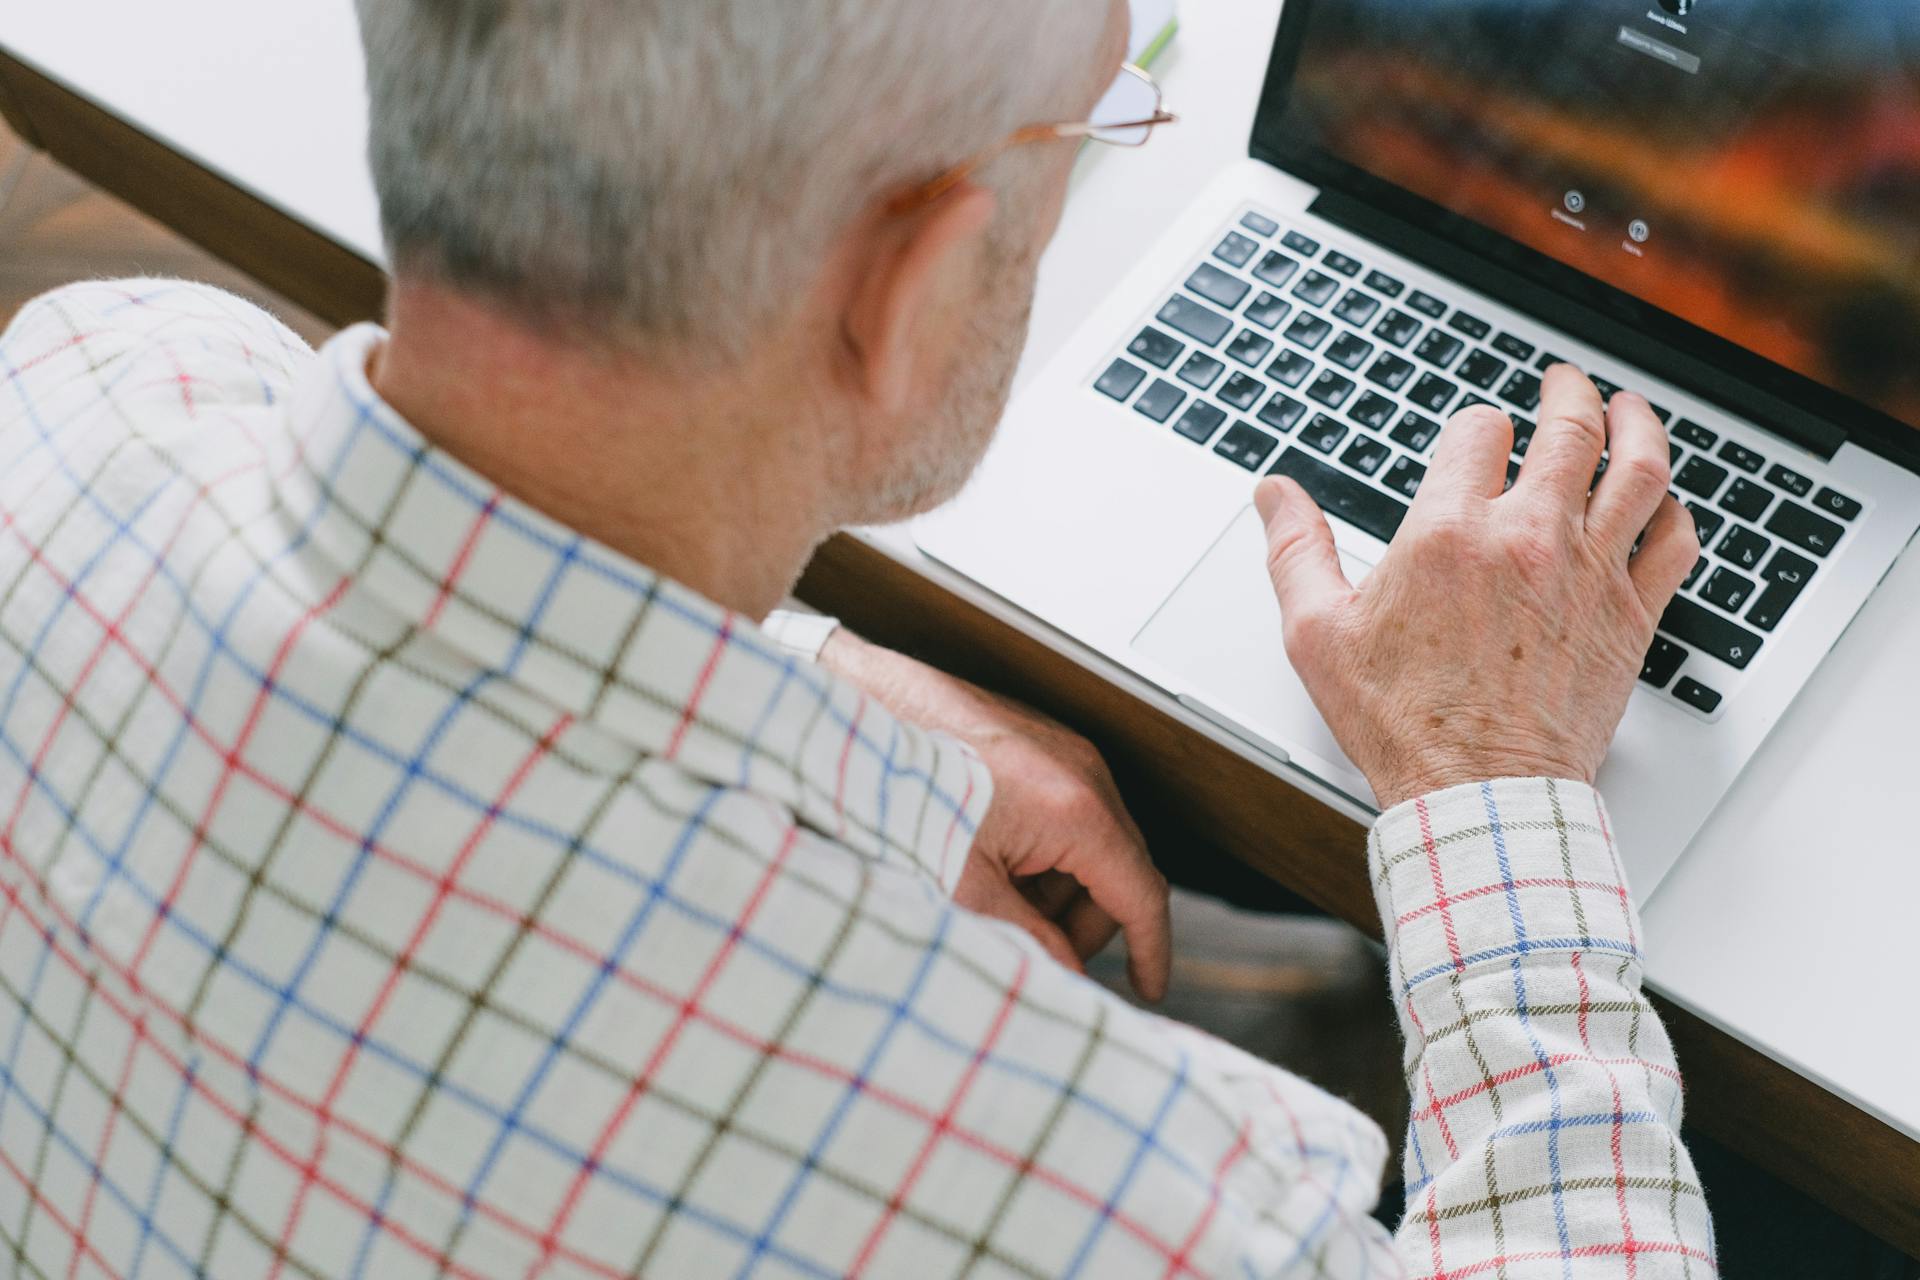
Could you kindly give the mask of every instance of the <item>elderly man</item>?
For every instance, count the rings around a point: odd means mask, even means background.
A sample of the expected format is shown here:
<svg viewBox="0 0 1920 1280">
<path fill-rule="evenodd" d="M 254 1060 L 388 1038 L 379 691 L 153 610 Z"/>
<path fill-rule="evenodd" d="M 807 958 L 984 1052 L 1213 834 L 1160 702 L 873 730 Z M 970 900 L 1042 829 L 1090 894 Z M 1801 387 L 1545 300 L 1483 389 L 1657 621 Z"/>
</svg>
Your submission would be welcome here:
<svg viewBox="0 0 1920 1280">
<path fill-rule="evenodd" d="M 1388 1145 L 1356 1111 L 1311 1085 L 1111 997 L 1073 970 L 1124 929 L 1139 992 L 1158 996 L 1170 963 L 1165 889 L 1096 756 L 1066 731 L 843 633 L 826 642 L 766 617 L 831 530 L 923 511 L 965 481 L 1001 412 L 1043 248 L 1064 200 L 1071 144 L 1000 145 L 1033 124 L 1087 120 L 1121 62 L 1127 7 L 1098 0 L 705 0 L 361 0 L 373 86 L 374 158 L 395 271 L 390 328 L 352 328 L 315 356 L 265 315 L 211 290 L 152 280 L 71 287 L 27 307 L 0 341 L 0 745 L 0 1226 L 19 1274 L 279 1276 L 1706 1276 L 1712 1229 L 1678 1130 L 1681 1088 L 1668 1041 L 1641 994 L 1636 920 L 1592 782 L 1662 607 L 1698 554 L 1689 523 L 1666 495 L 1666 441 L 1646 405 L 1556 370 L 1527 470 L 1501 497 L 1511 425 L 1484 409 L 1456 418 L 1405 533 L 1364 588 L 1343 581 L 1325 521 L 1290 483 L 1261 489 L 1292 659 L 1388 809 L 1370 843 L 1413 1093 L 1408 1216 L 1396 1237 L 1370 1218 Z"/>
</svg>

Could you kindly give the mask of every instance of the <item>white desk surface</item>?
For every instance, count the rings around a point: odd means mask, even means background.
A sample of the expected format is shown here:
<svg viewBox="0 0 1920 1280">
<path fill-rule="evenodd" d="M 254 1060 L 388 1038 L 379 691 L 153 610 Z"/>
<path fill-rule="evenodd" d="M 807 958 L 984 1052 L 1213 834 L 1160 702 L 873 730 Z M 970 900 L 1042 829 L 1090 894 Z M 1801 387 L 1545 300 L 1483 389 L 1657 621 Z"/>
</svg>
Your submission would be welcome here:
<svg viewBox="0 0 1920 1280">
<path fill-rule="evenodd" d="M 1911 938 L 1920 897 L 1920 824 L 1906 804 L 1920 785 L 1920 669 L 1920 552 L 1908 553 L 1644 913 L 1654 982 L 1671 998 L 1920 1140 L 1920 1000 L 1913 995 Z M 263 8 L 250 0 L 198 0 L 186 7 L 133 0 L 76 0 L 61 4 L 13 6 L 0 20 L 0 46 L 367 257 L 379 258 L 376 211 L 362 156 L 366 112 L 360 58 L 348 0 Z M 1046 259 L 1024 379 L 1030 377 L 1099 301 L 1138 247 L 1151 242 L 1217 169 L 1243 155 L 1281 0 L 1182 0 L 1182 33 L 1159 70 L 1181 123 L 1141 152 L 1089 151 L 1059 238 Z M 918 555 L 899 531 L 878 531 L 875 542 L 967 598 L 1007 612 Z"/>
</svg>

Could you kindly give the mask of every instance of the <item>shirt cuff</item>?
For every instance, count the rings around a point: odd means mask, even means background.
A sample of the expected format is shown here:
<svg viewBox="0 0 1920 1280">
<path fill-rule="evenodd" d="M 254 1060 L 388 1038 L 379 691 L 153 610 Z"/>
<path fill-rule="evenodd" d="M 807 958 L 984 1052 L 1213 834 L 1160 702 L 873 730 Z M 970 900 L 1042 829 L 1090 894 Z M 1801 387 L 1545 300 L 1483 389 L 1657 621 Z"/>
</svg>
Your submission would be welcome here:
<svg viewBox="0 0 1920 1280">
<path fill-rule="evenodd" d="M 841 625 L 839 620 L 815 614 L 782 610 L 771 613 L 761 629 L 784 653 L 810 663 L 817 663 L 826 644 Z"/>
<path fill-rule="evenodd" d="M 1546 779 L 1506 779 L 1457 787 L 1402 804 L 1380 818 L 1369 841 L 1370 872 L 1402 995 L 1424 982 L 1489 962 L 1507 963 L 1535 952 L 1576 951 L 1614 953 L 1638 962 L 1640 926 L 1600 794 L 1586 784 Z"/>
</svg>

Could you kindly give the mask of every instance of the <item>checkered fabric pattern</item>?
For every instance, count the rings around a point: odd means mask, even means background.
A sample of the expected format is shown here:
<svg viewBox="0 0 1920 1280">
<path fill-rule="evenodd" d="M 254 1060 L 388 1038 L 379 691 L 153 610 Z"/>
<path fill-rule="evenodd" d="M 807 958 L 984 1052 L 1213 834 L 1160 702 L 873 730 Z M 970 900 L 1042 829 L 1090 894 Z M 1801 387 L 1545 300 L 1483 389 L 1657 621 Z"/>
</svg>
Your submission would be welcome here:
<svg viewBox="0 0 1920 1280">
<path fill-rule="evenodd" d="M 1413 1133 L 1414 1214 L 1398 1242 L 1369 1218 L 1387 1146 L 1346 1104 L 1213 1040 L 1135 1009 L 1055 966 L 1018 930 L 963 913 L 949 901 L 992 784 L 962 746 L 904 724 L 741 619 L 539 515 L 433 448 L 373 394 L 364 370 L 381 332 L 351 329 L 316 356 L 264 314 L 220 292 L 137 280 L 66 289 L 26 308 L 0 343 L 0 1256 L 29 1276 L 1019 1276 L 1705 1275 L 1713 1269 L 1704 1208 L 1675 1135 L 1680 1097 L 1668 1043 L 1640 998 L 1633 915 L 1592 793 L 1530 782 L 1439 796 L 1383 821 L 1373 845 L 1420 1112 Z"/>
</svg>

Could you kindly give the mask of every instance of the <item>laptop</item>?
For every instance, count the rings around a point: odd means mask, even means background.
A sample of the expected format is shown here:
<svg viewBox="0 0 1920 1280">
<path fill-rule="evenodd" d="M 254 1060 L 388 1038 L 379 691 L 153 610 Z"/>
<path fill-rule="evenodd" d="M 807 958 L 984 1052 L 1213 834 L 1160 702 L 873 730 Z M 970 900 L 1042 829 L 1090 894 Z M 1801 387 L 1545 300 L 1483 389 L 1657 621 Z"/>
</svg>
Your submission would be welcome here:
<svg viewBox="0 0 1920 1280">
<path fill-rule="evenodd" d="M 1920 9 L 1907 0 L 1287 0 L 1247 158 L 1219 174 L 1020 398 L 976 479 L 958 501 L 914 525 L 919 548 L 1069 640 L 1126 669 L 1282 775 L 1302 775 L 1366 811 L 1376 802 L 1288 667 L 1251 490 L 1266 472 L 1295 477 L 1328 511 L 1348 574 L 1360 581 L 1388 550 L 1452 413 L 1485 401 L 1516 420 L 1515 474 L 1536 429 L 1542 371 L 1560 359 L 1580 365 L 1607 395 L 1626 387 L 1648 396 L 1671 433 L 1675 493 L 1694 513 L 1705 554 L 1663 620 L 1601 779 L 1630 877 L 1643 898 L 1654 891 L 1920 528 Z"/>
</svg>

